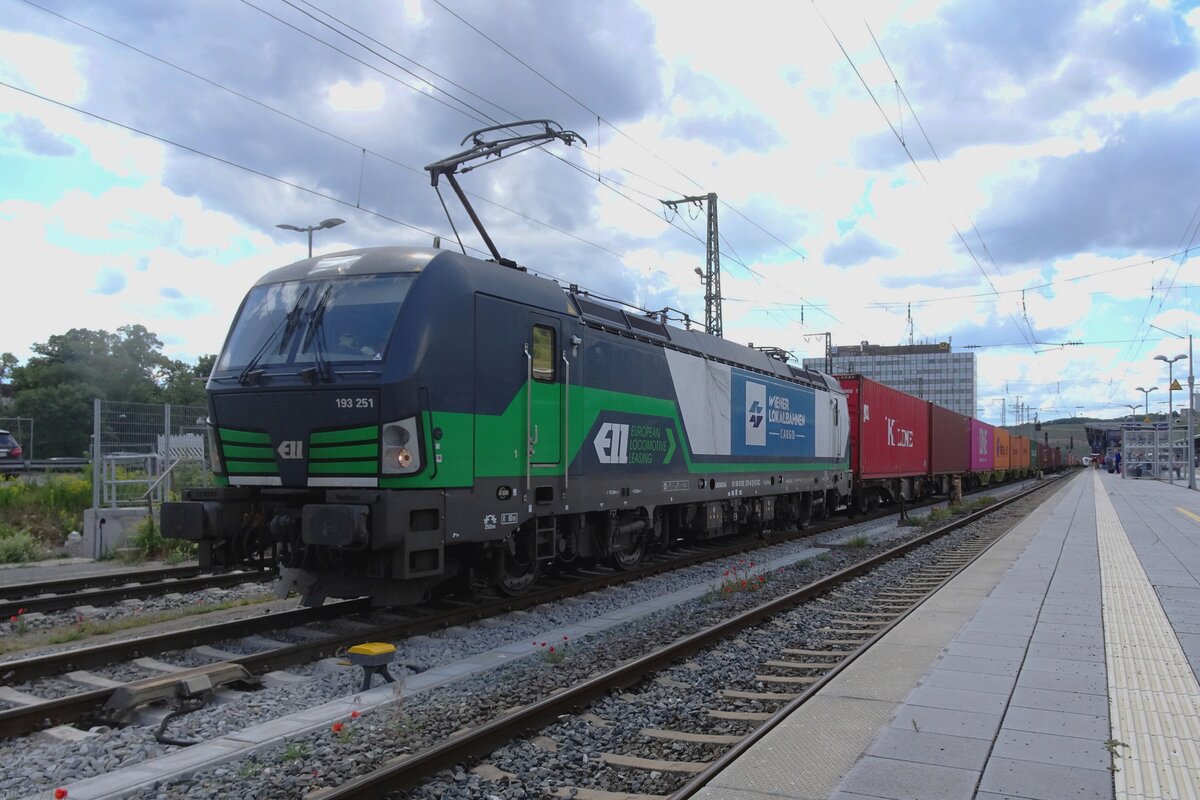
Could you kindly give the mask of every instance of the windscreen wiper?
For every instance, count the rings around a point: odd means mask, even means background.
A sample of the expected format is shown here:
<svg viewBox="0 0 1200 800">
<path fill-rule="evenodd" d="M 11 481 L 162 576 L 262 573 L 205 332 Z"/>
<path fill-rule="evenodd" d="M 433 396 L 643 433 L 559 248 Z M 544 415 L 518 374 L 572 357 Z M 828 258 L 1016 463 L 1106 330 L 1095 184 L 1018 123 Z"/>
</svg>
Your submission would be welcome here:
<svg viewBox="0 0 1200 800">
<path fill-rule="evenodd" d="M 286 350 L 287 345 L 301 318 L 301 311 L 306 300 L 310 292 L 311 287 L 306 286 L 289 311 L 287 315 L 284 331 L 276 354 L 283 355 Z"/>
<path fill-rule="evenodd" d="M 307 380 L 327 382 L 332 381 L 332 375 L 327 361 L 325 357 L 326 345 L 323 324 L 324 313 L 332 290 L 332 284 L 324 290 L 309 315 L 308 328 L 300 348 L 300 352 L 307 352 L 310 344 L 313 344 L 313 350 L 314 366 L 301 371 L 300 375 Z"/>
<path fill-rule="evenodd" d="M 300 318 L 300 312 L 310 290 L 310 286 L 305 288 L 285 317 L 266 339 L 255 354 L 246 365 L 239 375 L 238 381 L 242 386 L 257 384 L 263 375 L 263 370 L 257 368 L 261 359 L 279 334 L 283 331 L 282 339 L 280 343 L 278 353 L 282 354 Z"/>
</svg>

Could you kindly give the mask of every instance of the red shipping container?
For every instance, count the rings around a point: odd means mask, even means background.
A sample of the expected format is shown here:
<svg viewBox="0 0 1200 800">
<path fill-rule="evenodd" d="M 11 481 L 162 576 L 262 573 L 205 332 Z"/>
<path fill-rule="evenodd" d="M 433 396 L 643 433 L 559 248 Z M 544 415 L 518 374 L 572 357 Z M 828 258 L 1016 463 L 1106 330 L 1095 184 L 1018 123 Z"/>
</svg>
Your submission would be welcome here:
<svg viewBox="0 0 1200 800">
<path fill-rule="evenodd" d="M 969 451 L 971 423 L 970 418 L 929 402 L 930 419 L 929 426 L 930 436 L 929 453 L 931 475 L 950 474 L 965 474 L 969 468 Z"/>
<path fill-rule="evenodd" d="M 993 457 L 994 449 L 994 426 L 971 418 L 970 447 L 970 469 L 974 472 L 981 472 L 993 469 L 994 463 Z"/>
<path fill-rule="evenodd" d="M 863 480 L 926 475 L 928 470 L 929 424 L 927 402 L 859 375 L 837 376 L 847 395 L 848 409 L 851 422 L 851 468 L 857 478 Z"/>
</svg>

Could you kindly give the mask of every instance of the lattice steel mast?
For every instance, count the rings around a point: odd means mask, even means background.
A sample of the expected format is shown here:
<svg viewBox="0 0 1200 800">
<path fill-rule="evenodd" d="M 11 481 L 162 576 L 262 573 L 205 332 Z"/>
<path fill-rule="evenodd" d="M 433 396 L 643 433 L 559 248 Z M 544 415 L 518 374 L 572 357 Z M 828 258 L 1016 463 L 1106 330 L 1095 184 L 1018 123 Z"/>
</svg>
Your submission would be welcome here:
<svg viewBox="0 0 1200 800">
<path fill-rule="evenodd" d="M 720 255 L 717 210 L 717 194 L 710 193 L 705 196 L 690 196 L 675 200 L 663 200 L 662 203 L 673 211 L 677 211 L 680 204 L 692 204 L 698 207 L 707 206 L 706 266 L 703 272 L 697 267 L 696 272 L 700 274 L 705 288 L 705 327 L 709 333 L 719 337 L 723 337 L 722 304 L 720 281 Z"/>
</svg>

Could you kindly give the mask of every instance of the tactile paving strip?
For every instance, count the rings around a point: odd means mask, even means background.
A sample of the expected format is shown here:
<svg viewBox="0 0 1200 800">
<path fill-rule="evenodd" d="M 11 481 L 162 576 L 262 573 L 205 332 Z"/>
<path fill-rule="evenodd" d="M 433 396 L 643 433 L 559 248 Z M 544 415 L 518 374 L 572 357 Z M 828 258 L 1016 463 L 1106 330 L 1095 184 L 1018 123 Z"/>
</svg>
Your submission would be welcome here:
<svg viewBox="0 0 1200 800">
<path fill-rule="evenodd" d="M 1200 800 L 1200 687 L 1155 592 L 1097 475 L 1094 482 L 1098 539 L 1102 581 L 1103 617 L 1112 738 L 1108 745 L 1114 754 L 1114 784 L 1116 800 Z"/>
</svg>

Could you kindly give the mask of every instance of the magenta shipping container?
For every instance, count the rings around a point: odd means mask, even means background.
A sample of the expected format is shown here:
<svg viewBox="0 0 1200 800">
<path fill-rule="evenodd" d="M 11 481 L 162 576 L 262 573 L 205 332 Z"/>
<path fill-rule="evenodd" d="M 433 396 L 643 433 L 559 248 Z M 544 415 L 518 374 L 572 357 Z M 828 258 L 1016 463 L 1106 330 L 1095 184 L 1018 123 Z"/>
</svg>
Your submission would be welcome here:
<svg viewBox="0 0 1200 800">
<path fill-rule="evenodd" d="M 851 422 L 851 469 L 860 480 L 928 475 L 929 420 L 928 403 L 923 400 L 858 375 L 843 375 L 837 377 L 847 394 L 848 409 Z"/>
<path fill-rule="evenodd" d="M 974 472 L 990 471 L 994 466 L 993 456 L 994 426 L 971 418 L 970 425 L 970 470 Z"/>
<path fill-rule="evenodd" d="M 928 401 L 930 441 L 930 475 L 965 474 L 969 469 L 969 449 L 971 426 L 971 419 L 958 413 Z"/>
</svg>

